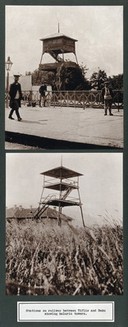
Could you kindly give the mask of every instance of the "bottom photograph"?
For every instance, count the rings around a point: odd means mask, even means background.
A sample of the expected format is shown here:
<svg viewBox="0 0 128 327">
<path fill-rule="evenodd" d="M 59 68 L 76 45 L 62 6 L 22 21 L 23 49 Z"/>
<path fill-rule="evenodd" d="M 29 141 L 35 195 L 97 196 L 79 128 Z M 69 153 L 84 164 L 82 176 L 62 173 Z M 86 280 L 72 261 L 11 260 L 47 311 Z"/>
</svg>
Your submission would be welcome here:
<svg viewBox="0 0 128 327">
<path fill-rule="evenodd" d="M 122 153 L 113 153 L 6 153 L 6 245 L 6 295 L 70 295 L 74 296 L 83 295 L 123 295 L 123 157 Z"/>
</svg>

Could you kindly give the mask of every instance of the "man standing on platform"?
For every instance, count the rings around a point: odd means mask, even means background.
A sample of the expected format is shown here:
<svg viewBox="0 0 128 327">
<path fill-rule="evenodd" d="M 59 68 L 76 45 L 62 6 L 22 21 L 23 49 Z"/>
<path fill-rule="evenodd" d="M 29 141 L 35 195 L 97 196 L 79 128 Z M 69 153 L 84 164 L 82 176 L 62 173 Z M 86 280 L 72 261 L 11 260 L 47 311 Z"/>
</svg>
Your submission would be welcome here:
<svg viewBox="0 0 128 327">
<path fill-rule="evenodd" d="M 104 87 L 101 92 L 104 104 L 104 108 L 105 112 L 104 115 L 107 115 L 107 108 L 109 111 L 109 115 L 113 116 L 113 115 L 111 111 L 112 104 L 113 94 L 112 90 L 109 85 L 109 83 L 110 82 L 106 81 L 105 80 Z"/>
<path fill-rule="evenodd" d="M 10 101 L 9 105 L 11 109 L 10 113 L 8 118 L 14 120 L 14 118 L 12 116 L 14 112 L 15 111 L 18 121 L 20 121 L 23 119 L 20 116 L 19 111 L 19 107 L 21 107 L 21 101 L 22 97 L 21 84 L 18 82 L 19 80 L 20 75 L 14 75 L 14 84 L 13 82 L 10 86 L 9 96 L 10 94 Z"/>
<path fill-rule="evenodd" d="M 47 89 L 46 84 L 42 83 L 42 84 L 39 89 L 40 97 L 40 99 L 39 106 L 42 107 L 42 97 L 43 99 L 43 105 L 45 108 L 46 98 L 46 93 Z"/>
</svg>

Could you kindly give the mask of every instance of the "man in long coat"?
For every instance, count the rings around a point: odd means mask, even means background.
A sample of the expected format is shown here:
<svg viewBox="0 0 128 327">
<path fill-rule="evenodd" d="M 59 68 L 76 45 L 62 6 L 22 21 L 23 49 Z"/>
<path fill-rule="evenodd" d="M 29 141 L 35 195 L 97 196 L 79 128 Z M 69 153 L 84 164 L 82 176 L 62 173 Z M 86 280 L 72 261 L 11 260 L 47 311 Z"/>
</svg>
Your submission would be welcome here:
<svg viewBox="0 0 128 327">
<path fill-rule="evenodd" d="M 21 84 L 17 81 L 19 81 L 19 76 L 21 75 L 14 75 L 14 84 L 13 82 L 10 86 L 9 96 L 10 94 L 10 101 L 9 105 L 11 109 L 10 113 L 8 118 L 11 119 L 15 119 L 12 116 L 14 112 L 15 111 L 18 121 L 20 121 L 23 119 L 20 116 L 19 111 L 19 107 L 21 107 L 21 101 L 22 97 Z"/>
</svg>

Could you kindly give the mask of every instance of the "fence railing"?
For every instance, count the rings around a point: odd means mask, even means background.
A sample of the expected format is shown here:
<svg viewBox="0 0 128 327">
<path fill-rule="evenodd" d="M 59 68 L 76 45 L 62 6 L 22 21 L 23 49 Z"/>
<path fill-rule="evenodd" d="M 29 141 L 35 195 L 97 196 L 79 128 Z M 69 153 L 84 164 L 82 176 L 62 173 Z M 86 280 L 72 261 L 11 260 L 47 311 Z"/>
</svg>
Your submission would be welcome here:
<svg viewBox="0 0 128 327">
<path fill-rule="evenodd" d="M 57 106 L 64 107 L 79 107 L 84 109 L 89 107 L 94 108 L 103 108 L 103 100 L 101 95 L 101 91 L 56 91 L 50 92 L 52 91 L 47 91 L 46 94 L 46 106 L 50 106 L 59 107 Z M 23 102 L 22 100 L 23 105 L 32 106 L 34 107 L 40 103 L 40 95 L 38 91 L 24 91 L 23 94 Z M 113 93 L 114 94 L 112 103 L 112 107 L 115 108 L 119 109 L 123 109 L 123 91 L 118 90 L 114 90 Z"/>
</svg>

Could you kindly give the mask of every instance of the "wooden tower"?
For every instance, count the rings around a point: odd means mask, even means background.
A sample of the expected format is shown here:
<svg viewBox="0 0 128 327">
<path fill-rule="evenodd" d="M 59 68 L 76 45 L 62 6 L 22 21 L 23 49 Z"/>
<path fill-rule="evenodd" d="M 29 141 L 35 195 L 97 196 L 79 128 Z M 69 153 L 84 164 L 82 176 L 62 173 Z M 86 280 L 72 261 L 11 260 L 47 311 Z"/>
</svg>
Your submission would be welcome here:
<svg viewBox="0 0 128 327">
<path fill-rule="evenodd" d="M 40 218 L 42 214 L 49 206 L 56 207 L 58 208 L 58 224 L 61 225 L 61 218 L 62 210 L 64 207 L 73 206 L 79 206 L 80 209 L 83 226 L 85 227 L 84 219 L 83 214 L 79 188 L 79 177 L 83 175 L 82 174 L 62 166 L 40 173 L 43 175 L 43 184 L 39 206 L 35 215 L 35 218 Z M 44 196 L 44 191 L 47 189 L 52 190 L 53 193 L 48 195 L 49 196 Z M 75 190 L 77 191 L 77 197 L 74 198 L 70 197 L 70 193 Z"/>
<path fill-rule="evenodd" d="M 64 62 L 64 54 L 71 53 L 75 54 L 76 62 L 77 64 L 77 60 L 75 48 L 75 42 L 77 42 L 77 40 L 67 36 L 61 33 L 58 33 L 53 35 L 40 39 L 42 42 L 42 51 L 40 63 L 39 68 L 42 70 L 50 69 L 51 71 L 52 66 L 55 70 L 56 65 L 52 64 L 42 64 L 43 55 L 46 53 L 50 54 L 55 60 L 56 63 L 60 63 Z"/>
</svg>

